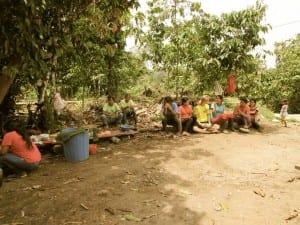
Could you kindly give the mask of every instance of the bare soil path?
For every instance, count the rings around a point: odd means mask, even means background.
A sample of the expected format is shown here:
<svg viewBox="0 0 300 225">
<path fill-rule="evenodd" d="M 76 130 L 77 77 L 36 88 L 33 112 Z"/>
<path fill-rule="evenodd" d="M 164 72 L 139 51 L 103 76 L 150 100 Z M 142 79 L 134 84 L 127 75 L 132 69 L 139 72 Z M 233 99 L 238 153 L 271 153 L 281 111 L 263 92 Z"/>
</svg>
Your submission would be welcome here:
<svg viewBox="0 0 300 225">
<path fill-rule="evenodd" d="M 300 225 L 300 171 L 293 167 L 300 164 L 300 126 L 294 123 L 288 128 L 279 128 L 277 124 L 267 124 L 263 133 L 253 132 L 249 134 L 234 133 L 226 134 L 195 134 L 188 137 L 177 137 L 170 133 L 142 133 L 131 139 L 124 139 L 118 144 L 102 142 L 97 145 L 98 153 L 79 163 L 66 162 L 62 155 L 45 154 L 40 169 L 24 178 L 6 180 L 0 190 L 0 224 L 41 225 L 63 225 L 67 224 L 92 225 L 125 225 L 130 224 L 155 225 L 279 225 L 283 224 Z"/>
</svg>

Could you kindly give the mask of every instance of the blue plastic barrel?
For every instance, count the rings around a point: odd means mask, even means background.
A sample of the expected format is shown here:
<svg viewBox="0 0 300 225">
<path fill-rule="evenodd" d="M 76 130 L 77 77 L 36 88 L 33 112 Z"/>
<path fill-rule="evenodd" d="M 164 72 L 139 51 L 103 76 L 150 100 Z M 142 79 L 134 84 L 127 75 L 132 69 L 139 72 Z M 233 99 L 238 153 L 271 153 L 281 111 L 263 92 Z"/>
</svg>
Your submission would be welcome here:
<svg viewBox="0 0 300 225">
<path fill-rule="evenodd" d="M 71 162 L 77 162 L 82 161 L 88 159 L 89 155 L 89 136 L 88 131 L 77 134 L 73 136 L 67 141 L 63 143 L 64 151 L 64 155 L 66 159 L 67 160 Z M 61 131 L 63 132 L 72 132 L 76 131 L 76 128 L 66 128 Z"/>
</svg>

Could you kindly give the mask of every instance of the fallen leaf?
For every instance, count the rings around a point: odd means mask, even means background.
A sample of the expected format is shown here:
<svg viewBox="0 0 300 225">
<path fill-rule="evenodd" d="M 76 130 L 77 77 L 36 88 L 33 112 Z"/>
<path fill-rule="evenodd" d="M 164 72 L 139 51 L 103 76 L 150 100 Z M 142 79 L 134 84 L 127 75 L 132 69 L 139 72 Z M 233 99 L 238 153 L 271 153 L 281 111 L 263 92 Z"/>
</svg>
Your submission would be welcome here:
<svg viewBox="0 0 300 225">
<path fill-rule="evenodd" d="M 66 222 L 65 221 L 64 225 L 73 224 L 82 224 L 82 222 L 70 221 Z"/>
<path fill-rule="evenodd" d="M 132 212 L 132 210 L 128 209 L 119 208 L 117 209 L 123 212 Z"/>
<path fill-rule="evenodd" d="M 152 215 L 145 216 L 142 218 L 143 220 L 148 219 L 152 217 L 156 216 L 156 214 L 150 214 Z"/>
<path fill-rule="evenodd" d="M 229 206 L 223 203 L 219 203 L 219 204 L 223 211 L 228 211 L 229 210 Z"/>
<path fill-rule="evenodd" d="M 81 180 L 78 178 L 73 178 L 71 179 L 70 179 L 64 182 L 63 184 L 67 184 L 75 182 L 79 182 Z"/>
<path fill-rule="evenodd" d="M 293 177 L 287 180 L 287 182 L 292 182 L 296 180 L 296 179 L 300 180 L 300 176 L 295 176 L 297 177 Z"/>
<path fill-rule="evenodd" d="M 254 193 L 261 196 L 261 197 L 265 197 L 266 195 L 261 189 L 257 189 L 253 191 Z"/>
<path fill-rule="evenodd" d="M 228 211 L 229 209 L 228 205 L 227 205 L 223 203 L 218 203 L 217 206 L 216 204 L 214 209 L 217 211 Z"/>
<path fill-rule="evenodd" d="M 106 211 L 112 215 L 115 215 L 115 210 L 113 208 L 109 207 L 104 209 L 106 210 L 104 211 Z"/>
<path fill-rule="evenodd" d="M 33 184 L 32 189 L 37 189 L 41 188 L 41 185 L 34 185 Z"/>
<path fill-rule="evenodd" d="M 140 190 L 137 188 L 131 188 L 130 190 L 137 192 Z"/>
<path fill-rule="evenodd" d="M 129 221 L 139 222 L 143 220 L 142 219 L 134 216 L 135 215 L 129 214 L 128 214 L 124 216 L 125 219 Z"/>
<path fill-rule="evenodd" d="M 89 208 L 82 203 L 81 202 L 80 206 L 85 209 L 88 210 Z"/>
<path fill-rule="evenodd" d="M 298 212 L 299 211 L 295 210 L 294 211 L 290 213 L 290 215 L 284 220 L 291 220 L 297 217 L 298 216 Z"/>
<path fill-rule="evenodd" d="M 129 184 L 131 182 L 129 181 L 121 181 L 120 180 L 121 184 Z"/>
</svg>

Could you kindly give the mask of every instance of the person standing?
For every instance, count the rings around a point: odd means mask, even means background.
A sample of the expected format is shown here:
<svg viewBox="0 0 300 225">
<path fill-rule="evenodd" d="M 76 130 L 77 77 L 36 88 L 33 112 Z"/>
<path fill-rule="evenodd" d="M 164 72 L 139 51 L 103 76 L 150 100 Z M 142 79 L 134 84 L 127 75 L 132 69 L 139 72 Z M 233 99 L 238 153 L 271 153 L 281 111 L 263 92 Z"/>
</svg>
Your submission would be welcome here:
<svg viewBox="0 0 300 225">
<path fill-rule="evenodd" d="M 27 173 L 37 169 L 39 164 L 41 160 L 41 154 L 39 150 L 35 144 L 31 140 L 24 127 L 21 122 L 15 121 L 9 121 L 4 124 L 4 132 L 5 132 L 0 148 L 0 185 L 2 184 L 3 170 L 8 169 L 16 171 L 18 173 L 23 173 L 25 176 Z"/>
<path fill-rule="evenodd" d="M 287 127 L 287 123 L 286 119 L 288 115 L 288 103 L 287 99 L 283 99 L 285 100 L 282 100 L 282 104 L 280 112 L 280 116 L 281 122 L 282 127 Z"/>
</svg>

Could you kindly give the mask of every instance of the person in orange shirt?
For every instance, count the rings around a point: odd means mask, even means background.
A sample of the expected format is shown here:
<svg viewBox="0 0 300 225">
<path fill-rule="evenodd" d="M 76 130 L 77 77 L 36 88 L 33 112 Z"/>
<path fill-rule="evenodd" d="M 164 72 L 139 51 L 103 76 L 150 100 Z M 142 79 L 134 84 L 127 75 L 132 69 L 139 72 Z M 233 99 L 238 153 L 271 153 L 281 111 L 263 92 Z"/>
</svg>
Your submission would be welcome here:
<svg viewBox="0 0 300 225">
<path fill-rule="evenodd" d="M 193 110 L 188 98 L 187 97 L 183 97 L 181 106 L 179 106 L 179 117 L 181 122 L 182 130 L 182 135 L 189 135 L 193 130 L 193 125 L 195 121 L 194 122 L 193 114 Z"/>
<path fill-rule="evenodd" d="M 24 172 L 26 173 L 34 170 L 38 168 L 39 163 L 41 160 L 41 154 L 39 150 L 35 144 L 31 142 L 29 135 L 27 134 L 25 129 L 20 122 L 16 121 L 9 121 L 4 124 L 4 132 L 5 132 L 0 148 L 0 186 L 2 183 L 3 173 L 3 169 L 10 169 L 15 171 L 19 173 Z"/>
</svg>

